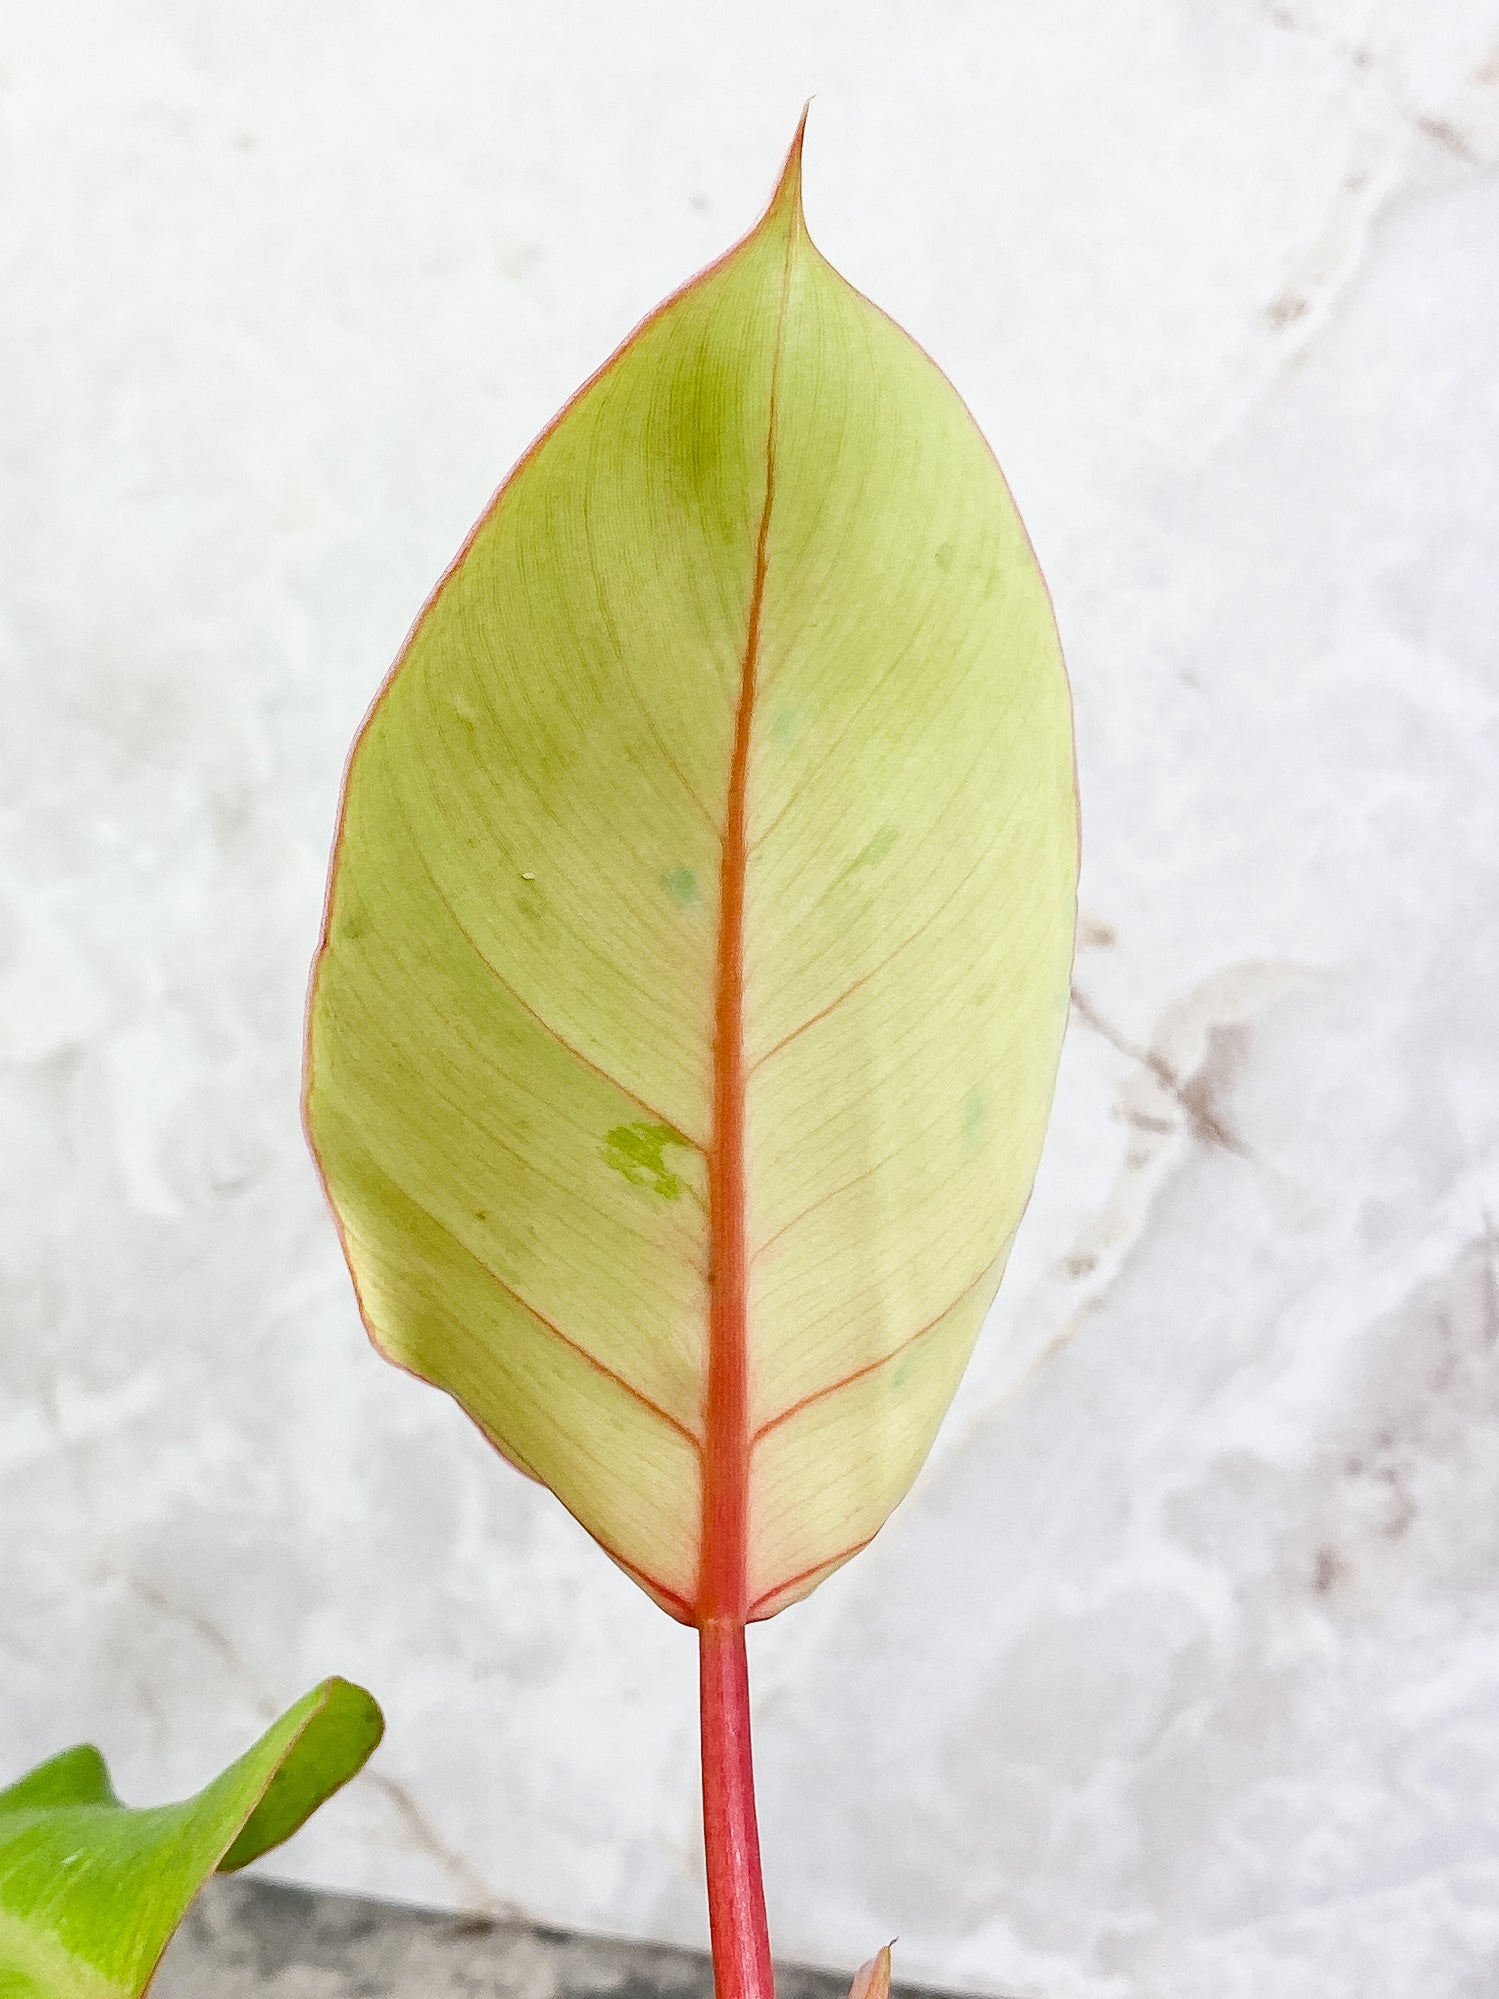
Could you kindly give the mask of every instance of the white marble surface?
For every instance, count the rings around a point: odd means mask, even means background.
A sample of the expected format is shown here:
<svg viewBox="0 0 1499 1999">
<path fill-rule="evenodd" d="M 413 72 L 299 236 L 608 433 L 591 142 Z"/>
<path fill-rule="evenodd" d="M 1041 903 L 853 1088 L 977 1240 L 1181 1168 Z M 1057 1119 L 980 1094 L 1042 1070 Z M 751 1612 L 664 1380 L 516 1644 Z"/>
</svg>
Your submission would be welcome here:
<svg viewBox="0 0 1499 1999">
<path fill-rule="evenodd" d="M 945 363 L 997 443 L 1050 573 L 1075 673 L 1085 800 L 1085 949 L 1053 1136 L 1023 1241 L 973 1372 L 918 1493 L 871 1551 L 754 1644 L 768 1873 L 780 1948 L 847 1964 L 896 1931 L 906 1975 L 1053 1999 L 1471 1999 L 1499 1990 L 1499 564 L 1499 3 L 1414 0 L 613 0 L 54 0 L 10 13 L 0 48 L 0 675 L 0 1215 L 4 1252 L 0 1411 L 0 1769 L 90 1734 L 139 1800 L 195 1785 L 280 1705 L 331 1668 L 371 1683 L 391 1718 L 376 1768 L 274 1863 L 285 1876 L 683 1941 L 700 1939 L 691 1648 L 544 1497 L 492 1460 L 456 1410 L 367 1351 L 296 1123 L 300 1010 L 344 748 L 411 615 L 511 458 L 636 317 L 752 219 L 810 91 L 809 215 L 826 251 Z"/>
</svg>

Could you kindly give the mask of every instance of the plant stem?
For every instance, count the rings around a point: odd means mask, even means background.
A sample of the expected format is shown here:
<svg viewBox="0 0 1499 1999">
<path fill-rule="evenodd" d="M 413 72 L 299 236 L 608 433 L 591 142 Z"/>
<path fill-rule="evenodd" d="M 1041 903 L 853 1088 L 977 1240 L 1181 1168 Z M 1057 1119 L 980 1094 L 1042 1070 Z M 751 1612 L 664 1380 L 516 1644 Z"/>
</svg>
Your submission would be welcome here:
<svg viewBox="0 0 1499 1999">
<path fill-rule="evenodd" d="M 745 1629 L 741 1621 L 709 1618 L 700 1627 L 700 1696 L 704 1830 L 710 1927 L 717 1999 L 773 1999 L 774 1992 L 755 1806 Z"/>
</svg>

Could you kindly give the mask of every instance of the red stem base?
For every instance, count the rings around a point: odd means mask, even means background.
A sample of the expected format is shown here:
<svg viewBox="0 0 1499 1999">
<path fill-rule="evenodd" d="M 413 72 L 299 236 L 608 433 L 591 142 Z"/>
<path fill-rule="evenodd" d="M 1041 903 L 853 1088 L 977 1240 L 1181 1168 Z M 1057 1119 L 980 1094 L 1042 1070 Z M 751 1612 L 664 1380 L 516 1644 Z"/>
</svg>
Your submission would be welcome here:
<svg viewBox="0 0 1499 1999">
<path fill-rule="evenodd" d="M 741 1623 L 707 1619 L 700 1628 L 700 1699 L 704 1828 L 709 1915 L 717 1999 L 773 1999 L 774 1992 L 755 1806 L 745 1632 Z"/>
</svg>

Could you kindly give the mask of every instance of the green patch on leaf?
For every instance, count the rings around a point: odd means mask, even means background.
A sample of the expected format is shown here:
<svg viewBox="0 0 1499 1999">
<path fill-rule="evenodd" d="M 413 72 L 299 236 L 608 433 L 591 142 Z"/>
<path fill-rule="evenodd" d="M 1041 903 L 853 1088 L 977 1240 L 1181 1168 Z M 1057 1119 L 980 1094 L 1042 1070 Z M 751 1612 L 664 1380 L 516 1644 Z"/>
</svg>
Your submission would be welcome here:
<svg viewBox="0 0 1499 1999">
<path fill-rule="evenodd" d="M 286 1839 L 363 1765 L 383 1733 L 383 1718 L 371 1695 L 347 1681 L 332 1677 L 299 1701 L 246 1753 L 199 1793 L 180 1804 L 133 1810 L 118 1801 L 98 1749 L 83 1744 L 53 1757 L 0 1793 L 0 1994 L 5 1999 L 137 1999 L 149 1983 L 164 1949 L 209 1873 L 234 1871 Z"/>
<path fill-rule="evenodd" d="M 677 904 L 684 908 L 695 908 L 701 905 L 701 896 L 695 871 L 685 866 L 678 866 L 663 873 L 660 878 L 662 886 Z"/>
<path fill-rule="evenodd" d="M 647 1189 L 668 1201 L 678 1200 L 685 1182 L 666 1163 L 664 1156 L 666 1146 L 685 1147 L 686 1141 L 669 1126 L 646 1122 L 638 1122 L 613 1128 L 606 1136 L 603 1156 L 607 1164 L 624 1176 L 632 1185 Z"/>
</svg>

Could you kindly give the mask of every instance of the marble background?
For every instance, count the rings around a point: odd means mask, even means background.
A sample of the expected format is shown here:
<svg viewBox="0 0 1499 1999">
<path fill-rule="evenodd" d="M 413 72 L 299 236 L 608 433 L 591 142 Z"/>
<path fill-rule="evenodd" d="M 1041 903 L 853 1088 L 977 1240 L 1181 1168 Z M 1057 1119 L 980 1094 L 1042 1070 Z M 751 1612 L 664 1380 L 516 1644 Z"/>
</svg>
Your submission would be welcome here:
<svg viewBox="0 0 1499 1999">
<path fill-rule="evenodd" d="M 808 214 L 824 249 L 948 368 L 999 449 L 1050 575 L 1075 677 L 1085 809 L 1084 938 L 1053 1136 L 1002 1301 L 920 1488 L 871 1551 L 753 1642 L 769 1890 L 784 1953 L 849 1964 L 895 1932 L 907 1976 L 1052 1999 L 1474 1999 L 1499 1989 L 1499 563 L 1499 4 L 1494 0 L 613 0 L 57 0 L 10 13 L 0 51 L 0 765 L 0 1374 L 0 1771 L 92 1735 L 139 1802 L 195 1787 L 288 1699 L 334 1668 L 372 1684 L 391 1720 L 376 1766 L 272 1865 L 287 1877 L 662 1939 L 702 1939 L 691 1644 L 434 1395 L 368 1351 L 297 1127 L 300 1018 L 340 767 L 354 726 L 420 602 L 514 455 L 632 322 L 755 216 L 809 92 Z"/>
</svg>

